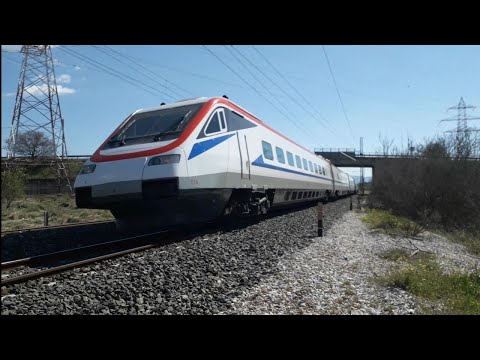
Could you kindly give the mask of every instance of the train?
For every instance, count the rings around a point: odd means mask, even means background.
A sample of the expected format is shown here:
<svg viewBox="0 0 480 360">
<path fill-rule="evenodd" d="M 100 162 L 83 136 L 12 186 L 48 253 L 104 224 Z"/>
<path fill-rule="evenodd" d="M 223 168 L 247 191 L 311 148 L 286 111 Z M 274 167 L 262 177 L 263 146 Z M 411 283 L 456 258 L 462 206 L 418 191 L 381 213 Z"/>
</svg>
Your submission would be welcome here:
<svg viewBox="0 0 480 360">
<path fill-rule="evenodd" d="M 225 96 L 209 98 L 204 97 L 179 101 L 133 112 L 126 118 L 83 165 L 75 181 L 76 207 L 82 208 L 110 210 L 115 218 L 118 229 L 133 229 L 210 221 L 223 216 L 248 216 L 264 214 L 274 208 L 315 201 L 326 201 L 356 193 L 357 187 L 353 177 L 334 166 L 330 161 L 295 143 Z"/>
</svg>

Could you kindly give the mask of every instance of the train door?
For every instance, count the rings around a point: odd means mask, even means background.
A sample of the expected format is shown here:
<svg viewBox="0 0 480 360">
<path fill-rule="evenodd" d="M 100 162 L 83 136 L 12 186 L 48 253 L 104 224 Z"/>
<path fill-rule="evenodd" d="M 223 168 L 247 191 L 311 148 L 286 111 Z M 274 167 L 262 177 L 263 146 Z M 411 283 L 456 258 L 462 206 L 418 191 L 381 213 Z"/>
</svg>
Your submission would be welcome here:
<svg viewBox="0 0 480 360">
<path fill-rule="evenodd" d="M 248 148 L 247 137 L 245 134 L 242 134 L 237 131 L 236 133 L 238 146 L 239 148 L 240 161 L 241 179 L 244 180 L 249 180 L 250 178 L 250 160 Z"/>
<path fill-rule="evenodd" d="M 330 167 L 330 171 L 332 179 L 332 189 L 333 187 L 332 195 L 335 195 L 336 190 L 335 181 L 336 183 L 335 178 L 336 174 L 334 173 L 332 164 L 330 163 L 329 162 Z"/>
</svg>

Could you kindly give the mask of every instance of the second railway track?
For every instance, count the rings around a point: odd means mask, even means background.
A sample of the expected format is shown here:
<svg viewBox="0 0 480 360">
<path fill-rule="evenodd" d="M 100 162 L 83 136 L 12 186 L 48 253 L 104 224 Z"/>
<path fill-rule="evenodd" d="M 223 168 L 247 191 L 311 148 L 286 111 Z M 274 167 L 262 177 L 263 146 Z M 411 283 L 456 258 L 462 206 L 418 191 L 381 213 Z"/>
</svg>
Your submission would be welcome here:
<svg viewBox="0 0 480 360">
<path fill-rule="evenodd" d="M 133 252 L 145 250 L 156 246 L 169 235 L 174 236 L 175 232 L 167 230 L 162 230 L 156 232 L 134 236 L 112 241 L 45 254 L 1 263 L 2 277 L 2 286 L 11 285 L 39 278 L 99 261 L 125 255 Z M 28 269 L 26 273 L 18 275 L 9 276 L 10 271 L 22 267 Z M 35 267 L 44 268 L 39 270 L 34 270 Z"/>
</svg>

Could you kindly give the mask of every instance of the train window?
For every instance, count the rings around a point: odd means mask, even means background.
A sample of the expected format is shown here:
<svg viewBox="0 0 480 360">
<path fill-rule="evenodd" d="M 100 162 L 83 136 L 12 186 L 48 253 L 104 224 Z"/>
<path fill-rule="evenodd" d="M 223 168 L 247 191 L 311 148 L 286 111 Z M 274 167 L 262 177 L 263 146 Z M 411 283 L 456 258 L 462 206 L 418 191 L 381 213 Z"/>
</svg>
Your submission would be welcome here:
<svg viewBox="0 0 480 360">
<path fill-rule="evenodd" d="M 313 166 L 311 161 L 307 162 L 309 163 L 309 168 L 311 172 L 314 172 Z"/>
<path fill-rule="evenodd" d="M 102 150 L 127 145 L 150 143 L 160 141 L 172 140 L 178 138 L 186 127 L 204 104 L 204 103 L 197 104 L 150 111 L 139 112 L 130 116 L 126 123 L 115 132 L 102 148 Z"/>
<path fill-rule="evenodd" d="M 273 160 L 273 152 L 271 144 L 267 142 L 263 141 L 262 142 L 263 154 L 266 159 Z"/>
<path fill-rule="evenodd" d="M 317 164 L 315 162 L 314 165 L 315 173 L 319 174 L 317 173 L 319 173 Z"/>
<path fill-rule="evenodd" d="M 292 195 L 292 200 L 296 200 L 297 198 L 297 192 L 293 192 Z"/>
<path fill-rule="evenodd" d="M 319 192 L 317 191 L 315 195 L 315 197 L 318 197 L 319 196 Z"/>
<path fill-rule="evenodd" d="M 288 202 L 291 192 L 290 191 L 287 191 L 284 198 L 286 202 L 287 200 Z"/>
<path fill-rule="evenodd" d="M 224 110 L 222 109 L 217 109 L 210 119 L 206 127 L 204 132 L 206 136 L 213 135 L 224 132 L 227 130 Z"/>
<path fill-rule="evenodd" d="M 302 167 L 301 160 L 299 156 L 297 155 L 295 156 L 296 162 L 297 167 L 301 169 Z"/>
<path fill-rule="evenodd" d="M 302 158 L 303 162 L 303 168 L 308 171 L 308 164 L 306 159 Z"/>
<path fill-rule="evenodd" d="M 277 159 L 280 163 L 285 164 L 285 160 L 284 153 L 283 149 L 282 149 L 278 147 L 276 147 L 276 151 Z"/>
<path fill-rule="evenodd" d="M 323 174 L 326 175 L 327 175 L 326 169 L 322 167 L 323 171 Z"/>
<path fill-rule="evenodd" d="M 227 128 L 225 114 L 222 110 L 219 114 L 220 115 L 221 127 L 225 129 Z"/>
<path fill-rule="evenodd" d="M 287 156 L 288 164 L 291 166 L 295 166 L 294 161 L 293 154 L 287 151 Z"/>
<path fill-rule="evenodd" d="M 220 124 L 219 120 L 218 113 L 215 113 L 210 120 L 209 124 L 207 127 L 205 131 L 206 135 L 215 133 L 220 131 Z"/>
<path fill-rule="evenodd" d="M 307 199 L 308 192 L 304 192 L 303 195 L 304 200 L 306 197 Z"/>
</svg>

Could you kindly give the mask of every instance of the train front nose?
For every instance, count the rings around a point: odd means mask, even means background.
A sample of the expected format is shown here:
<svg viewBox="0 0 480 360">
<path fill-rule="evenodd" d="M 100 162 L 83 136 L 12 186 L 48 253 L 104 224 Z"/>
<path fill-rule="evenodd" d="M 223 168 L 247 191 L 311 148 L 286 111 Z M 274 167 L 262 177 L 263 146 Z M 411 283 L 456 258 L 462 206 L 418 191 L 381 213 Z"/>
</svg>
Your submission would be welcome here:
<svg viewBox="0 0 480 360">
<path fill-rule="evenodd" d="M 76 201 L 77 207 L 84 208 L 93 208 L 108 209 L 115 204 L 130 200 L 138 200 L 142 199 L 142 177 L 147 158 L 143 157 L 141 158 L 127 159 L 108 162 L 103 162 L 95 163 L 87 162 L 83 167 L 75 182 Z"/>
<path fill-rule="evenodd" d="M 95 163 L 87 162 L 82 169 L 75 182 L 76 199 L 77 207 L 83 208 L 118 209 L 133 211 L 143 208 L 152 208 L 151 199 L 156 201 L 177 196 L 179 189 L 179 177 L 187 173 L 186 165 L 183 152 L 149 157 L 137 158 Z"/>
</svg>

